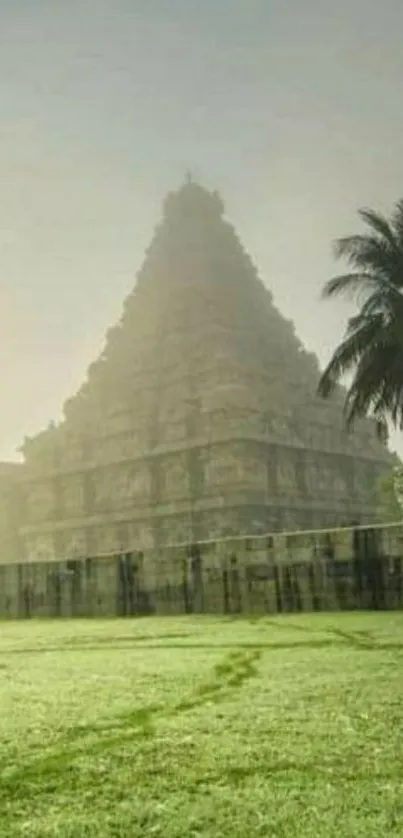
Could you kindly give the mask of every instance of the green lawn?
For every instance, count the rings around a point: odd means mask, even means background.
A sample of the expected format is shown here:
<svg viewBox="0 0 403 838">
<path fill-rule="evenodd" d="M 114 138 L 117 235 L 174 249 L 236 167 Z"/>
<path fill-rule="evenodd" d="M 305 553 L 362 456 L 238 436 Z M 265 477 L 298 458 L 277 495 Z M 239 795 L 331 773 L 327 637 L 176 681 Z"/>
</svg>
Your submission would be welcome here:
<svg viewBox="0 0 403 838">
<path fill-rule="evenodd" d="M 9 838 L 87 838 L 135 838 L 139 836 L 242 838 L 322 838 L 377 838 L 403 836 L 403 614 L 291 616 L 257 620 L 200 617 L 111 621 L 20 622 L 0 624 L 0 835 Z"/>
</svg>

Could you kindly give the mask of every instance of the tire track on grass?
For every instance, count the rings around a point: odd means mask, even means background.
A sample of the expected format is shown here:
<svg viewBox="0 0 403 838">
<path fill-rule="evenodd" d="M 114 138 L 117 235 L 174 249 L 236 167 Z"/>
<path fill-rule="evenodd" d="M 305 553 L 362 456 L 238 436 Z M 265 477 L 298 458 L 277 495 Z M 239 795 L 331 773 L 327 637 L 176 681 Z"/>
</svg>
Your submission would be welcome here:
<svg viewBox="0 0 403 838">
<path fill-rule="evenodd" d="M 212 703 L 217 704 L 231 698 L 252 678 L 259 675 L 257 665 L 262 655 L 263 649 L 251 649 L 247 651 L 234 650 L 213 668 L 212 679 L 199 686 L 191 696 L 169 707 L 157 704 L 142 707 L 124 714 L 109 724 L 77 726 L 68 730 L 62 740 L 50 747 L 50 752 L 8 767 L 0 774 L 0 804 L 9 804 L 10 800 L 32 799 L 44 794 L 55 794 L 62 786 L 65 791 L 67 786 L 83 789 L 92 784 L 91 769 L 86 768 L 87 774 L 85 778 L 81 762 L 95 758 L 135 740 L 153 736 L 157 722 L 174 718 Z"/>
</svg>

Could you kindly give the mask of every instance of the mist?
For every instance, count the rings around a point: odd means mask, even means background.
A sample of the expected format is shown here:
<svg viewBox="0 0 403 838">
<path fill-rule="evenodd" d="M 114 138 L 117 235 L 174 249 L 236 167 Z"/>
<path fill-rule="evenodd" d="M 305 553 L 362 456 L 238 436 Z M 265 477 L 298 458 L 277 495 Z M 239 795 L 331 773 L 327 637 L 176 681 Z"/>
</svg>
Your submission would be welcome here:
<svg viewBox="0 0 403 838">
<path fill-rule="evenodd" d="M 229 216 L 284 315 L 294 320 L 300 339 L 325 363 L 342 333 L 349 311 L 345 305 L 320 301 L 321 285 L 339 269 L 332 257 L 332 240 L 357 229 L 357 208 L 367 205 L 388 212 L 402 195 L 403 165 L 401 146 L 403 119 L 401 104 L 403 7 L 399 0 L 387 0 L 382 6 L 369 0 L 285 2 L 248 0 L 141 2 L 26 2 L 0 5 L 0 169 L 2 192 L 0 207 L 0 337 L 3 363 L 0 381 L 0 459 L 14 459 L 25 435 L 34 434 L 60 416 L 63 402 L 78 388 L 89 365 L 101 350 L 107 328 L 119 317 L 125 295 L 130 291 L 160 213 L 165 192 L 180 185 L 188 168 L 206 187 L 219 190 Z M 398 434 L 392 441 L 403 452 Z"/>
</svg>

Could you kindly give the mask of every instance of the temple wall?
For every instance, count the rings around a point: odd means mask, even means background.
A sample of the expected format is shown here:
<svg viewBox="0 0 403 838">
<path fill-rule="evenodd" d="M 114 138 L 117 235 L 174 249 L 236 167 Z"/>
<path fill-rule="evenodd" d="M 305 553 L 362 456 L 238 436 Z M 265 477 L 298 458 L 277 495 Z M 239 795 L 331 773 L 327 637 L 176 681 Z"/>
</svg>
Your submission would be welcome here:
<svg viewBox="0 0 403 838">
<path fill-rule="evenodd" d="M 370 608 L 403 608 L 403 523 L 389 526 L 306 532 L 282 533 L 249 538 L 231 538 L 205 542 L 81 559 L 37 561 L 22 564 L 10 563 L 0 565 L 0 617 L 57 616 L 126 616 L 140 614 L 215 613 L 239 614 Z"/>
<path fill-rule="evenodd" d="M 0 554 L 2 557 L 0 561 L 17 561 L 21 559 L 22 551 L 19 535 L 19 524 L 25 512 L 22 507 L 19 489 L 19 482 L 21 474 L 21 466 L 16 464 L 4 463 L 0 463 Z"/>
</svg>

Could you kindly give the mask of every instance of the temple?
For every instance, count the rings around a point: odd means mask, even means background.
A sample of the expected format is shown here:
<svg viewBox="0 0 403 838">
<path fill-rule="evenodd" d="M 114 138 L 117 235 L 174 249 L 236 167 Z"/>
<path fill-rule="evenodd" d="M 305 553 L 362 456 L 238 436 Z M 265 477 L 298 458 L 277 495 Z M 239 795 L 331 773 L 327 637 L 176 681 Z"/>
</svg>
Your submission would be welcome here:
<svg viewBox="0 0 403 838">
<path fill-rule="evenodd" d="M 225 215 L 221 198 L 189 180 L 176 192 L 167 195 L 162 216 L 119 322 L 108 332 L 104 348 L 79 391 L 66 403 L 63 422 L 24 442 L 18 538 L 19 559 L 31 561 L 87 557 L 235 535 L 336 526 L 356 522 L 373 522 L 375 513 L 374 487 L 379 476 L 390 468 L 394 458 L 377 439 L 373 423 L 365 420 L 349 435 L 343 427 L 341 392 L 328 402 L 316 396 L 319 373 L 317 358 L 302 347 L 291 324 L 282 317 Z"/>
<path fill-rule="evenodd" d="M 19 540 L 19 530 L 24 518 L 21 507 L 22 494 L 21 489 L 21 479 L 24 473 L 24 468 L 22 464 L 10 462 L 0 462 L 0 563 L 8 561 L 15 561 L 21 558 L 21 546 Z"/>
</svg>

